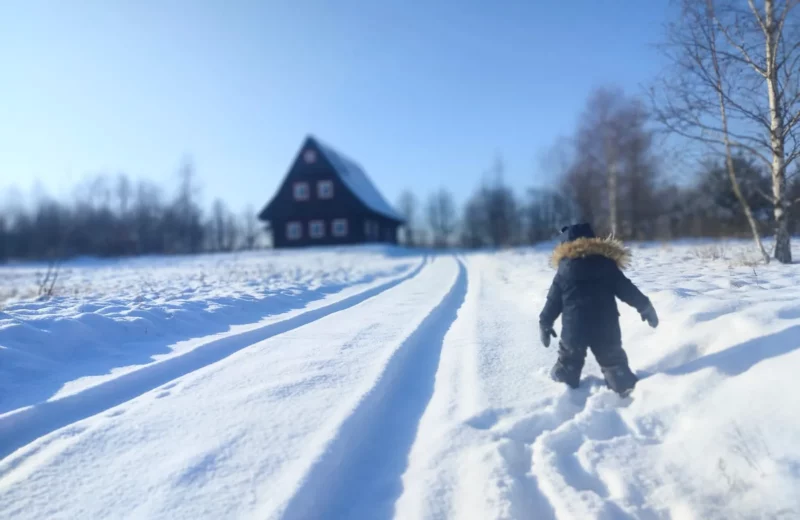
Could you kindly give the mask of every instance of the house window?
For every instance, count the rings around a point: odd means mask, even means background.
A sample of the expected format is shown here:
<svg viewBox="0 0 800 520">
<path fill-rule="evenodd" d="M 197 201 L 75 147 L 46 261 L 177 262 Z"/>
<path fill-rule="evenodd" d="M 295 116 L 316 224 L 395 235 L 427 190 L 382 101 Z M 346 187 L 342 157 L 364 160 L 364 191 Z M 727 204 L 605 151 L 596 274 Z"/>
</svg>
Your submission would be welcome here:
<svg viewBox="0 0 800 520">
<path fill-rule="evenodd" d="M 378 223 L 372 220 L 366 220 L 364 224 L 364 231 L 366 238 L 371 239 L 378 238 L 379 232 L 379 228 Z"/>
<path fill-rule="evenodd" d="M 335 237 L 343 237 L 347 236 L 348 230 L 348 224 L 346 219 L 341 218 L 339 219 L 334 219 L 332 222 L 332 235 Z"/>
<path fill-rule="evenodd" d="M 286 233 L 287 239 L 292 240 L 298 240 L 302 238 L 302 226 L 300 222 L 288 222 L 286 228 Z"/>
<path fill-rule="evenodd" d="M 317 182 L 317 197 L 320 199 L 333 199 L 333 182 L 330 180 L 323 180 Z"/>
<path fill-rule="evenodd" d="M 313 164 L 316 160 L 316 154 L 314 150 L 306 150 L 303 156 L 304 157 L 304 161 L 309 164 Z"/>
<path fill-rule="evenodd" d="M 309 186 L 307 182 L 296 182 L 293 186 L 293 193 L 295 200 L 304 201 L 309 199 Z"/>
<path fill-rule="evenodd" d="M 309 236 L 314 239 L 324 238 L 325 234 L 325 222 L 322 220 L 313 220 L 309 222 Z"/>
</svg>

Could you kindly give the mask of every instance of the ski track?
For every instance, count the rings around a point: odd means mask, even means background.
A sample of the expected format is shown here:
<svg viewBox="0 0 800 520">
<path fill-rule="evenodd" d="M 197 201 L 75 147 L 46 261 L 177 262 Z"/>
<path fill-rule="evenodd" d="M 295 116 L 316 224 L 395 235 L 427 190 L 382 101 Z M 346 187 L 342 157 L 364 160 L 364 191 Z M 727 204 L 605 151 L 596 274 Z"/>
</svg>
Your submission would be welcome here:
<svg viewBox="0 0 800 520">
<path fill-rule="evenodd" d="M 311 323 L 322 318 L 355 306 L 417 276 L 430 261 L 425 256 L 419 265 L 406 274 L 374 287 L 331 303 L 246 332 L 224 336 L 201 345 L 187 353 L 145 366 L 139 369 L 69 396 L 40 403 L 5 415 L 0 418 L 0 460 L 36 439 L 81 420 L 101 413 L 188 374 L 220 361 L 249 346 Z"/>
<path fill-rule="evenodd" d="M 261 342 L 235 356 L 159 388 L 105 414 L 60 429 L 24 447 L 0 463 L 0 516 L 48 517 L 59 507 L 62 515 L 115 516 L 121 512 L 136 517 L 196 518 L 201 517 L 278 517 L 299 490 L 312 489 L 315 481 L 327 486 L 317 469 L 324 467 L 351 434 L 359 435 L 361 423 L 393 419 L 395 411 L 382 405 L 386 399 L 411 405 L 400 422 L 389 427 L 394 437 L 384 438 L 385 431 L 371 431 L 369 441 L 381 442 L 391 471 L 365 474 L 367 479 L 377 478 L 390 488 L 397 486 L 403 467 L 402 452 L 414 438 L 415 423 L 431 393 L 423 381 L 435 373 L 437 361 L 436 342 L 448 327 L 463 292 L 464 268 L 454 258 L 436 258 L 416 277 L 355 306 Z M 56 468 L 70 466 L 70 481 L 52 480 Z M 383 502 L 370 496 L 366 502 L 386 511 L 392 505 L 391 495 Z M 351 503 L 341 503 L 341 508 L 361 507 L 364 498 L 353 494 Z M 331 503 L 318 502 L 318 511 L 325 512 Z M 352 475 L 369 468 L 350 466 Z M 204 493 L 207 485 L 218 488 L 215 494 Z M 133 470 L 145 456 L 149 463 Z M 343 449 L 340 453 L 359 454 L 358 450 Z M 387 311 L 396 315 L 395 320 L 386 320 Z M 415 397 L 413 403 L 405 399 L 408 392 Z"/>
<path fill-rule="evenodd" d="M 407 464 L 408 454 L 414 441 L 419 421 L 431 398 L 443 340 L 465 298 L 467 287 L 466 269 L 462 261 L 458 259 L 458 275 L 450 290 L 395 352 L 378 381 L 340 428 L 324 455 L 311 470 L 304 483 L 288 505 L 282 516 L 287 519 L 328 518 L 334 519 L 357 518 L 371 519 L 390 518 L 394 501 L 402 490 L 401 477 Z M 365 496 L 374 500 L 363 501 Z"/>
<path fill-rule="evenodd" d="M 530 330 L 534 330 L 537 302 L 525 301 L 528 294 L 511 289 L 515 273 L 493 269 L 481 255 L 469 258 L 467 293 L 457 319 L 445 337 L 433 398 L 421 421 L 418 439 L 411 451 L 409 467 L 403 477 L 404 492 L 397 501 L 395 518 L 553 518 L 552 507 L 540 490 L 536 477 L 530 473 L 531 446 L 536 437 L 547 428 L 555 428 L 578 412 L 589 393 L 567 394 L 542 375 L 541 367 L 551 361 L 552 352 L 535 347 Z M 530 410 L 538 410 L 530 416 L 525 414 Z"/>
</svg>

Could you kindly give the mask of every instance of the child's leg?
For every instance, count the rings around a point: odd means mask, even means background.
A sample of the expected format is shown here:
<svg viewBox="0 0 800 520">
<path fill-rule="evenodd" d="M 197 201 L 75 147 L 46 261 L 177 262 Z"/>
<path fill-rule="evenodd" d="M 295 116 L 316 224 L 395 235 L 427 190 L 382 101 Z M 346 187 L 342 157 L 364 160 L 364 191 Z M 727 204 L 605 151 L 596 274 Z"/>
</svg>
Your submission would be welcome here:
<svg viewBox="0 0 800 520">
<path fill-rule="evenodd" d="M 551 377 L 556 381 L 565 383 L 572 388 L 576 388 L 579 386 L 580 376 L 584 365 L 587 347 L 571 347 L 560 341 L 558 359 L 551 371 Z"/>
<path fill-rule="evenodd" d="M 608 387 L 620 395 L 627 395 L 632 391 L 638 380 L 637 376 L 632 372 L 629 366 L 627 355 L 621 345 L 605 345 L 597 347 L 592 346 L 592 351 L 604 375 Z"/>
</svg>

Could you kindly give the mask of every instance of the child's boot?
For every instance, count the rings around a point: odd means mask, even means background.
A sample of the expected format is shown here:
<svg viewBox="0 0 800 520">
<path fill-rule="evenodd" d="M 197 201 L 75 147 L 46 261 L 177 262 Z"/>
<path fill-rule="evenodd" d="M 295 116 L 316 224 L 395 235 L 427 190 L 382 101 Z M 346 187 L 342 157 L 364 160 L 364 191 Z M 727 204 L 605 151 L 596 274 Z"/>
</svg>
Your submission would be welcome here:
<svg viewBox="0 0 800 520">
<path fill-rule="evenodd" d="M 621 345 L 602 345 L 599 347 L 593 347 L 593 352 L 600 366 L 605 379 L 606 383 L 609 388 L 623 397 L 627 397 L 634 388 L 638 380 L 636 376 L 631 370 L 629 366 L 627 355 Z"/>
<path fill-rule="evenodd" d="M 558 360 L 551 370 L 550 374 L 552 379 L 557 382 L 561 382 L 566 384 L 572 388 L 578 388 L 586 353 L 585 349 L 575 349 L 568 346 L 562 342 L 559 346 L 559 355 Z"/>
<path fill-rule="evenodd" d="M 614 365 L 616 366 L 602 367 L 601 369 L 604 375 L 606 383 L 609 388 L 624 398 L 631 394 L 639 378 L 633 373 L 627 364 Z"/>
</svg>

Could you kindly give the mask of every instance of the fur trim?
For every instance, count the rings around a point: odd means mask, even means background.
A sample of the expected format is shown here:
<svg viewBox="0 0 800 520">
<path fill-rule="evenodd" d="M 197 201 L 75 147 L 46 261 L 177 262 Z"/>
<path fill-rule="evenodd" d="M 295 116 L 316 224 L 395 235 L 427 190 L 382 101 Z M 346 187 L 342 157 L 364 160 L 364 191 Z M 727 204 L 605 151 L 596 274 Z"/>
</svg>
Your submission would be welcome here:
<svg viewBox="0 0 800 520">
<path fill-rule="evenodd" d="M 579 238 L 573 241 L 560 244 L 555 248 L 552 258 L 552 266 L 557 267 L 562 259 L 569 258 L 574 259 L 594 255 L 600 255 L 615 261 L 620 270 L 628 267 L 631 257 L 631 253 L 629 249 L 625 248 L 621 241 L 610 237 L 608 238 Z"/>
</svg>

